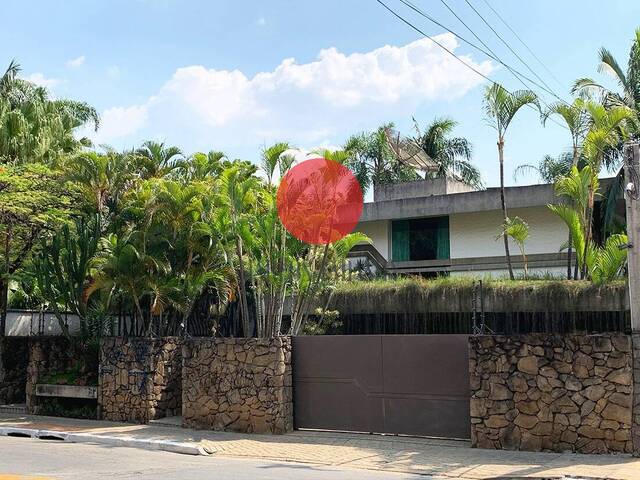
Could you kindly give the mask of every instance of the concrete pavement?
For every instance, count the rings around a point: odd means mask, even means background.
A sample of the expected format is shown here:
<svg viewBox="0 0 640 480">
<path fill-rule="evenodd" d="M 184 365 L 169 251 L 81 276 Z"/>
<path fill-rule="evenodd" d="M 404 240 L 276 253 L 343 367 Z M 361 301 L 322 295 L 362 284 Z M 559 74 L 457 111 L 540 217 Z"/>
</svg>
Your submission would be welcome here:
<svg viewBox="0 0 640 480">
<path fill-rule="evenodd" d="M 94 480 L 98 479 L 139 480 L 201 480 L 205 479 L 228 480 L 420 480 L 418 476 L 403 474 L 392 474 L 306 464 L 275 462 L 256 460 L 178 455 L 165 452 L 149 451 L 124 447 L 115 449 L 105 445 L 75 444 L 52 441 L 5 437 L 0 437 L 0 480 Z"/>
<path fill-rule="evenodd" d="M 169 427 L 75 420 L 47 417 L 24 417 L 4 415 L 0 419 L 0 430 L 17 429 L 34 432 L 58 433 L 68 441 L 72 441 L 80 435 L 83 440 L 113 446 L 131 445 L 145 449 L 169 449 L 156 446 L 166 442 L 172 442 L 218 458 L 239 458 L 294 462 L 340 468 L 427 475 L 438 477 L 474 480 L 489 479 L 503 476 L 543 478 L 568 476 L 592 478 L 608 478 L 622 480 L 640 480 L 640 460 L 626 455 L 596 455 L 514 452 L 471 449 L 468 442 L 448 440 L 326 432 L 299 431 L 283 436 L 253 435 L 199 431 Z M 32 448 L 37 450 L 37 442 Z"/>
</svg>

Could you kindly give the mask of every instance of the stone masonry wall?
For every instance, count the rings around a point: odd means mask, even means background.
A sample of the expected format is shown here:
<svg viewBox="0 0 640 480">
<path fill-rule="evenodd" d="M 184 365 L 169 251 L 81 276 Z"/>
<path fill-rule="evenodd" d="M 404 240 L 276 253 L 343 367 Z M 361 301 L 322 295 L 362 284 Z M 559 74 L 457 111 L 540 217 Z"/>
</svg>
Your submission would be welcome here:
<svg viewBox="0 0 640 480">
<path fill-rule="evenodd" d="M 97 367 L 97 360 L 90 350 L 80 344 L 73 343 L 64 337 L 53 336 L 51 337 L 29 337 L 28 341 L 29 355 L 27 370 L 26 395 L 27 410 L 31 414 L 38 414 L 38 398 L 35 394 L 36 384 L 41 382 L 43 377 L 66 372 L 70 370 L 78 370 L 89 371 L 95 378 Z"/>
<path fill-rule="evenodd" d="M 26 393 L 27 369 L 29 353 L 27 337 L 0 337 L 0 405 L 9 404 L 24 403 L 26 399 Z"/>
<path fill-rule="evenodd" d="M 633 404 L 632 435 L 634 450 L 634 456 L 640 456 L 640 333 L 632 333 L 633 359 L 633 377 L 634 381 L 633 390 Z"/>
<path fill-rule="evenodd" d="M 282 434 L 293 430 L 292 372 L 291 365 L 291 339 L 286 336 L 270 339 L 238 338 L 194 339 L 183 346 L 183 423 L 186 427 L 227 431 Z"/>
<path fill-rule="evenodd" d="M 486 336 L 470 337 L 470 376 L 471 398 L 470 402 L 472 446 L 483 448 L 540 451 L 572 451 L 586 453 L 631 452 L 633 448 L 631 433 L 632 415 L 632 368 L 631 337 L 624 334 L 568 335 L 531 334 L 515 336 Z"/>
<path fill-rule="evenodd" d="M 169 416 L 180 415 L 182 394 L 182 360 L 181 341 L 176 338 L 148 339 L 144 338 L 128 339 L 112 337 L 102 339 L 98 398 L 99 402 L 99 417 L 106 420 L 147 423 L 151 420 Z"/>
</svg>

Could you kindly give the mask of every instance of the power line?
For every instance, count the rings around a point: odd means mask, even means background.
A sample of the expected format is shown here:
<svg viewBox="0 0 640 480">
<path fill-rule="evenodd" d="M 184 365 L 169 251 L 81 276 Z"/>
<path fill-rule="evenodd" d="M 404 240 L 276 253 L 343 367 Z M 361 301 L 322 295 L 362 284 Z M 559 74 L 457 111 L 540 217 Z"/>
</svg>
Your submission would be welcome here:
<svg viewBox="0 0 640 480">
<path fill-rule="evenodd" d="M 561 103 L 567 103 L 563 99 L 557 96 L 554 92 L 523 74 L 503 61 L 465 22 L 442 0 L 442 2 L 456 17 L 482 44 L 489 52 L 479 47 L 444 25 L 407 0 L 400 0 L 400 2 L 428 20 L 451 33 L 465 43 L 479 51 L 502 65 L 527 89 L 531 89 L 531 86 L 524 83 L 523 79 L 534 85 L 558 99 Z M 545 106 L 549 106 L 544 102 Z"/>
<path fill-rule="evenodd" d="M 471 4 L 469 0 L 464 0 L 467 4 L 476 14 L 483 22 L 500 40 L 520 61 L 533 75 L 537 78 L 550 90 L 552 89 L 549 86 L 518 54 L 489 23 L 475 7 Z M 560 98 L 555 94 L 553 95 L 557 98 Z"/>
<path fill-rule="evenodd" d="M 558 84 L 561 87 L 565 87 L 562 83 L 545 64 L 524 41 L 517 33 L 499 13 L 487 0 L 483 0 L 484 2 L 489 8 L 500 20 L 512 33 L 518 40 L 529 52 L 536 60 L 549 74 Z"/>
<path fill-rule="evenodd" d="M 498 86 L 503 87 L 495 81 L 462 59 L 441 43 L 428 35 L 422 30 L 407 20 L 396 12 L 381 0 L 375 0 L 395 17 L 415 31 L 431 41 L 445 51 L 451 56 L 475 73 L 491 83 Z M 568 129 L 565 125 L 559 123 L 550 118 L 554 123 L 563 128 Z M 530 104 L 526 104 L 526 106 L 534 110 L 538 110 L 534 106 Z M 507 92 L 512 93 L 507 90 Z"/>
<path fill-rule="evenodd" d="M 435 39 L 429 36 L 423 31 L 417 27 L 401 16 L 393 10 L 386 4 L 381 0 L 375 0 L 380 4 L 393 15 L 414 30 L 430 40 L 444 50 L 450 55 L 477 74 L 493 84 L 498 84 L 496 82 L 456 55 L 450 50 L 445 46 L 439 42 Z"/>
</svg>

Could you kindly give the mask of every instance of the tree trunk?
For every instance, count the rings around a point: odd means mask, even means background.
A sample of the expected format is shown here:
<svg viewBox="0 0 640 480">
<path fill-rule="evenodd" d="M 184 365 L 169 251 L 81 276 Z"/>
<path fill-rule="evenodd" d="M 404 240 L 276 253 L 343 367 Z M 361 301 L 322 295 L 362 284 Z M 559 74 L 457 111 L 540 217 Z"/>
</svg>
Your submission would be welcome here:
<svg viewBox="0 0 640 480">
<path fill-rule="evenodd" d="M 567 268 L 567 279 L 570 280 L 572 279 L 577 280 L 578 278 L 578 269 L 577 252 L 576 255 L 576 263 L 572 274 L 572 250 L 573 238 L 571 233 L 569 230 L 568 239 L 568 245 Z M 579 148 L 577 144 L 577 140 L 574 140 L 573 148 L 572 163 L 572 168 L 577 167 L 580 155 Z"/>
<path fill-rule="evenodd" d="M 236 236 L 236 248 L 238 257 L 239 273 L 239 280 L 238 284 L 240 311 L 242 319 L 243 332 L 245 337 L 251 337 L 250 326 L 250 322 L 248 304 L 246 289 L 245 277 L 242 242 L 240 238 Z"/>
<path fill-rule="evenodd" d="M 499 162 L 500 186 L 500 194 L 501 206 L 503 217 L 503 222 L 507 222 L 508 217 L 505 196 L 504 173 L 504 140 L 500 137 L 498 142 Z M 509 274 L 511 280 L 515 279 L 512 266 L 509 247 L 508 236 L 503 234 L 505 253 Z"/>
<path fill-rule="evenodd" d="M 569 232 L 568 239 L 567 261 L 567 279 L 570 280 L 572 279 L 572 236 Z"/>
<path fill-rule="evenodd" d="M 592 185 L 589 185 L 588 202 L 588 206 L 585 215 L 585 243 L 583 253 L 583 263 L 582 267 L 581 278 L 584 279 L 588 277 L 587 255 L 590 241 L 591 243 L 592 229 L 593 213 L 595 197 L 595 193 L 593 189 Z"/>
<path fill-rule="evenodd" d="M 4 277 L 0 276 L 0 337 L 5 336 L 6 321 L 8 306 L 8 294 L 10 263 L 10 250 L 12 238 L 12 224 L 9 222 L 7 229 L 3 251 L 4 257 L 4 268 L 0 269 L 0 274 L 5 276 Z"/>
<path fill-rule="evenodd" d="M 4 279 L 0 278 L 0 337 L 5 336 L 6 322 L 7 313 L 8 305 L 8 281 Z"/>
</svg>

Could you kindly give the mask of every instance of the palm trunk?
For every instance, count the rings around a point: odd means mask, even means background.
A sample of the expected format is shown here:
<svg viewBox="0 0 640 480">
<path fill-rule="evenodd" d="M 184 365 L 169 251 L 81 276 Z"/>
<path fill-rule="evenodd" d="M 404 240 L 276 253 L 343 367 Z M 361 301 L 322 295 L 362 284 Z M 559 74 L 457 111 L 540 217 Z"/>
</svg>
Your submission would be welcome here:
<svg viewBox="0 0 640 480">
<path fill-rule="evenodd" d="M 569 231 L 568 240 L 567 261 L 567 279 L 570 280 L 572 279 L 572 236 L 570 232 Z"/>
<path fill-rule="evenodd" d="M 3 251 L 4 259 L 4 267 L 1 271 L 3 276 L 0 279 L 0 337 L 5 336 L 6 321 L 8 306 L 8 290 L 9 278 L 8 278 L 10 267 L 10 250 L 12 238 L 12 225 L 10 221 L 8 224 L 5 240 Z"/>
<path fill-rule="evenodd" d="M 0 278 L 0 337 L 5 336 L 7 311 L 8 309 L 8 282 L 5 278 Z"/>
<path fill-rule="evenodd" d="M 506 223 L 508 218 L 505 196 L 504 175 L 504 140 L 500 137 L 498 142 L 499 162 L 500 186 L 500 194 L 501 206 L 503 217 L 503 222 Z M 507 235 L 503 235 L 505 253 L 509 274 L 511 280 L 515 279 L 510 255 L 509 244 Z"/>
<path fill-rule="evenodd" d="M 576 263 L 572 274 L 572 259 L 573 237 L 570 231 L 568 237 L 567 269 L 567 279 L 570 280 L 572 279 L 577 280 L 578 278 L 578 272 L 577 253 L 576 256 Z M 577 144 L 577 140 L 574 139 L 572 161 L 572 167 L 577 167 L 579 159 L 579 148 Z"/>
<path fill-rule="evenodd" d="M 585 279 L 588 275 L 587 256 L 589 245 L 591 241 L 592 231 L 593 211 L 594 207 L 595 195 L 592 185 L 589 185 L 588 201 L 588 205 L 587 209 L 585 213 L 585 222 L 584 226 L 585 230 L 585 243 L 583 253 L 583 263 L 582 267 L 581 278 Z"/>
<path fill-rule="evenodd" d="M 236 236 L 236 249 L 238 257 L 239 273 L 239 283 L 238 287 L 239 293 L 240 310 L 242 319 L 243 331 L 245 337 L 251 337 L 250 324 L 248 304 L 246 289 L 242 242 L 240 238 Z"/>
</svg>

